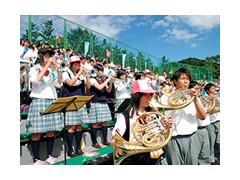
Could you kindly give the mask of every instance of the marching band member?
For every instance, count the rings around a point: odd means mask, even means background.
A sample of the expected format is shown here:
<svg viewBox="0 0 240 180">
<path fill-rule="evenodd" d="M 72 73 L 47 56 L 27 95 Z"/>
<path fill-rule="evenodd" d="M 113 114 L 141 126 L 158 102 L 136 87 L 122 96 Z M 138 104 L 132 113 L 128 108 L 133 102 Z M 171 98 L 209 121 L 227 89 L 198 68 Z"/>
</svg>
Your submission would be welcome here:
<svg viewBox="0 0 240 180">
<path fill-rule="evenodd" d="M 52 152 L 54 143 L 54 131 L 61 131 L 63 127 L 62 117 L 60 113 L 55 113 L 41 116 L 39 112 L 44 112 L 49 105 L 57 98 L 57 93 L 55 87 L 60 88 L 62 84 L 61 74 L 57 66 L 54 62 L 54 58 L 52 56 L 54 53 L 51 48 L 42 48 L 39 52 L 39 59 L 40 63 L 31 68 L 29 75 L 29 79 L 32 84 L 32 91 L 30 95 L 32 99 L 32 103 L 30 105 L 29 113 L 28 113 L 26 129 L 27 133 L 32 133 L 31 139 L 32 143 L 32 149 L 35 165 L 44 165 L 43 161 L 41 161 L 39 153 L 40 138 L 42 133 L 46 133 L 47 137 L 47 155 L 48 157 L 46 161 L 50 164 L 54 163 L 57 160 L 52 156 Z M 49 68 L 52 66 L 54 68 Z"/>
<path fill-rule="evenodd" d="M 131 100 L 129 105 L 123 113 L 119 114 L 118 118 L 117 116 L 117 121 L 112 132 L 113 139 L 112 137 L 111 143 L 114 149 L 114 138 L 116 130 L 118 130 L 119 134 L 127 141 L 131 143 L 134 143 L 134 139 L 133 132 L 131 127 L 132 125 L 141 114 L 152 111 L 152 109 L 149 105 L 149 103 L 152 97 L 153 93 L 157 93 L 157 91 L 153 89 L 152 88 L 149 83 L 144 80 L 138 80 L 134 81 L 131 87 Z M 151 153 L 152 153 L 157 156 L 158 156 L 159 151 L 155 151 L 151 152 L 148 152 L 135 154 L 128 157 L 124 159 L 121 163 L 121 165 L 156 165 L 159 160 L 160 159 L 151 158 Z M 169 127 L 172 127 L 172 120 L 169 116 L 168 122 L 167 123 Z"/>
<path fill-rule="evenodd" d="M 67 71 L 63 72 L 62 76 L 64 88 L 64 97 L 66 97 L 78 95 L 82 96 L 85 95 L 86 90 L 90 89 L 90 80 L 86 69 L 82 66 L 81 66 L 79 57 L 75 55 L 76 56 L 71 56 L 68 60 L 69 64 L 70 62 L 70 67 Z M 87 112 L 85 104 L 79 111 L 75 111 L 69 112 L 66 113 L 66 123 L 68 130 L 67 134 L 68 156 L 72 157 L 83 154 L 83 151 L 80 149 L 80 145 L 82 137 L 82 131 L 81 133 L 83 123 L 89 123 L 90 121 Z M 74 133 L 75 133 L 75 138 L 76 142 L 75 153 L 73 150 L 72 145 Z"/>
<path fill-rule="evenodd" d="M 95 64 L 94 69 L 98 72 L 95 72 L 95 78 L 93 75 L 90 79 L 90 85 L 91 85 L 90 89 L 91 95 L 94 95 L 92 99 L 91 100 L 91 106 L 89 114 L 90 120 L 92 124 L 91 129 L 91 134 L 92 146 L 96 148 L 101 148 L 97 141 L 97 129 L 100 123 L 102 124 L 102 128 L 103 142 L 104 145 L 110 145 L 109 141 L 107 139 L 108 132 L 107 125 L 107 121 L 111 120 L 112 119 L 110 111 L 107 102 L 107 98 L 106 93 L 108 93 L 111 91 L 112 87 L 113 80 L 112 79 L 112 75 L 108 75 L 107 79 L 103 80 L 101 77 L 103 74 L 104 67 L 100 64 Z"/>
<path fill-rule="evenodd" d="M 198 97 L 198 93 L 195 89 L 191 89 L 190 95 L 194 97 L 193 101 L 188 106 L 181 109 L 165 111 L 165 115 L 171 116 L 174 122 L 172 136 L 172 138 L 168 144 L 164 149 L 166 155 L 167 163 L 170 165 L 198 165 L 198 154 L 196 150 L 197 146 L 197 139 L 196 132 L 198 128 L 198 122 L 197 124 L 198 119 L 204 120 L 206 116 L 206 113 Z M 173 74 L 172 79 L 176 87 L 176 90 L 181 89 L 188 89 L 190 84 L 191 78 L 190 71 L 184 68 L 180 68 Z M 168 95 L 166 94 L 161 97 L 162 102 L 166 103 Z"/>
<path fill-rule="evenodd" d="M 210 152 L 209 135 L 208 131 L 212 128 L 209 126 L 210 122 L 210 120 L 209 113 L 206 113 L 206 118 L 203 120 L 198 119 L 198 130 L 196 131 L 196 135 L 197 133 L 199 143 L 198 144 L 198 153 L 199 151 L 198 160 L 198 165 L 210 165 Z M 191 81 L 190 86 L 190 88 L 194 88 L 198 93 L 200 96 L 200 84 L 196 81 Z"/>
<path fill-rule="evenodd" d="M 115 92 L 115 96 L 117 100 L 116 103 L 115 107 L 115 111 L 117 111 L 118 108 L 126 98 L 130 98 L 130 87 L 129 83 L 128 83 L 126 78 L 126 74 L 125 70 L 120 70 L 122 69 L 118 70 L 117 75 L 114 81 Z"/>
<path fill-rule="evenodd" d="M 210 111 L 210 118 L 211 124 L 210 122 L 211 129 L 209 130 L 210 142 L 210 146 L 211 164 L 214 165 L 220 165 L 220 112 L 216 112 L 214 113 Z M 205 86 L 205 90 L 208 96 L 212 97 L 213 99 L 216 98 L 216 87 L 213 83 L 209 83 Z"/>
</svg>

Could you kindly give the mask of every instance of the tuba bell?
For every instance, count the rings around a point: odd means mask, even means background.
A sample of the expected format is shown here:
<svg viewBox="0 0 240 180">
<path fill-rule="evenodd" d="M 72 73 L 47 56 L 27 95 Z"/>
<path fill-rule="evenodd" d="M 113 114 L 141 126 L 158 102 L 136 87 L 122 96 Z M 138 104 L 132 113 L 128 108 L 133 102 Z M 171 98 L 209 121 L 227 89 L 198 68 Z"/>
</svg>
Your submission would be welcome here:
<svg viewBox="0 0 240 180">
<path fill-rule="evenodd" d="M 180 90 L 176 90 L 166 95 L 167 97 L 167 98 L 166 102 L 162 102 L 159 96 L 155 94 L 153 96 L 150 102 L 150 105 L 152 108 L 160 110 L 160 109 L 165 110 L 175 110 L 183 108 L 187 106 L 192 102 L 194 97 L 193 98 L 190 94 L 190 89 L 178 89 Z"/>
<path fill-rule="evenodd" d="M 166 124 L 166 117 L 162 114 L 159 112 L 146 112 L 148 113 L 144 113 L 137 118 L 135 122 L 131 125 L 131 129 L 133 133 L 134 139 L 133 138 L 134 143 L 129 142 L 122 138 L 118 131 L 116 129 L 115 136 L 113 146 L 114 151 L 113 153 L 114 163 L 115 165 L 119 165 L 124 159 L 130 156 L 135 154 L 154 151 L 159 150 L 164 147 L 168 144 L 171 138 L 172 134 L 171 130 Z"/>
</svg>

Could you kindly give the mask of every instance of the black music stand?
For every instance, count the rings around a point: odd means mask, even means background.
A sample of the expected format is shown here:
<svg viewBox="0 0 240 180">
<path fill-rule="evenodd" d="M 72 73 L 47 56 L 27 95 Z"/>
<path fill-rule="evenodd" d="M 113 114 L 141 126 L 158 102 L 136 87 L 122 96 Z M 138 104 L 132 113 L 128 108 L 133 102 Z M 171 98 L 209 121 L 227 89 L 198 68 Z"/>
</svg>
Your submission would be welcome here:
<svg viewBox="0 0 240 180">
<path fill-rule="evenodd" d="M 65 141 L 64 144 L 64 162 L 65 166 L 67 164 L 66 161 L 66 112 L 75 111 L 77 111 L 93 97 L 94 96 L 71 96 L 69 97 L 62 98 L 58 98 L 53 102 L 50 105 L 45 111 L 40 113 L 40 115 L 44 115 L 49 114 L 61 112 L 64 114 L 64 137 Z"/>
</svg>

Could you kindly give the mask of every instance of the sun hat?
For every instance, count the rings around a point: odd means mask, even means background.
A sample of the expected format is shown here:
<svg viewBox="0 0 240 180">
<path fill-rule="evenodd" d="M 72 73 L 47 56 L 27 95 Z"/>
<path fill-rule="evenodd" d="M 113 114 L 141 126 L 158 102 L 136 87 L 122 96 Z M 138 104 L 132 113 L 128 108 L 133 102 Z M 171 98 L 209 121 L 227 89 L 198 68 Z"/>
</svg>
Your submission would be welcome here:
<svg viewBox="0 0 240 180">
<path fill-rule="evenodd" d="M 80 58 L 76 55 L 72 56 L 68 59 L 69 64 L 70 63 L 77 62 L 80 62 Z"/>
<path fill-rule="evenodd" d="M 132 85 L 130 90 L 132 95 L 133 94 L 140 92 L 141 93 L 159 93 L 151 87 L 150 83 L 146 82 L 148 81 L 142 80 L 136 80 L 138 81 L 134 81 Z"/>
<path fill-rule="evenodd" d="M 166 80 L 164 77 L 165 76 L 159 76 L 159 82 L 160 84 L 167 81 Z"/>
<path fill-rule="evenodd" d="M 147 69 L 142 72 L 145 74 L 153 74 L 153 72 L 152 72 L 148 69 Z"/>
</svg>

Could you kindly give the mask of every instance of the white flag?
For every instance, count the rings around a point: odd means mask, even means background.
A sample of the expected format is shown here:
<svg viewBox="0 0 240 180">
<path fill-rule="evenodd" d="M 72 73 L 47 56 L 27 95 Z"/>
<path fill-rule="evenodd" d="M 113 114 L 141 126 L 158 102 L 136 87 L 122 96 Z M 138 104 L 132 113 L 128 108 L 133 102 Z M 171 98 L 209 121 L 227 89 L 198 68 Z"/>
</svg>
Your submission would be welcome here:
<svg viewBox="0 0 240 180">
<path fill-rule="evenodd" d="M 124 69 L 125 65 L 126 54 L 122 54 L 122 69 Z"/>
<path fill-rule="evenodd" d="M 85 58 L 87 54 L 89 49 L 89 42 L 85 42 L 84 47 L 84 56 Z"/>
</svg>

